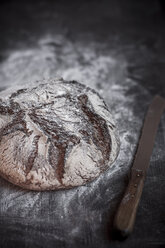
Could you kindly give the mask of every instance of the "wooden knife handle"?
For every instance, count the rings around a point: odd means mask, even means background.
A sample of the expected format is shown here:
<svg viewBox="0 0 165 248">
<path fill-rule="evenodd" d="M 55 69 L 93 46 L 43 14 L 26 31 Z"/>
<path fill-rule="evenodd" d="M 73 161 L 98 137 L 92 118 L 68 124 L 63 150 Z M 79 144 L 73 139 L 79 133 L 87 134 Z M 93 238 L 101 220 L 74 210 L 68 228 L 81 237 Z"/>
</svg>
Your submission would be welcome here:
<svg viewBox="0 0 165 248">
<path fill-rule="evenodd" d="M 114 227 L 116 231 L 120 233 L 120 235 L 124 238 L 126 237 L 132 232 L 136 216 L 137 209 L 143 189 L 145 176 L 143 172 L 140 170 L 131 169 L 131 175 L 130 180 L 123 197 L 118 209 L 114 222 Z"/>
</svg>

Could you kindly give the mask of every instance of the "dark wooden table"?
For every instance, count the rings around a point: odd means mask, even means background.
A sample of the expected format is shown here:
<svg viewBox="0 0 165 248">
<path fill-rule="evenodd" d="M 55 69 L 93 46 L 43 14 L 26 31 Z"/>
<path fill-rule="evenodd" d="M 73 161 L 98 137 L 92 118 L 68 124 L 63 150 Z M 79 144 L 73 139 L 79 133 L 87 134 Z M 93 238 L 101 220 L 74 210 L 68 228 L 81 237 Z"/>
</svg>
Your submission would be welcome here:
<svg viewBox="0 0 165 248">
<path fill-rule="evenodd" d="M 165 97 L 165 28 L 164 1 L 149 1 L 122 0 L 104 1 L 45 1 L 22 1 L 12 1 L 2 1 L 0 9 L 0 91 L 10 86 L 14 87 L 20 84 L 23 88 L 25 83 L 49 77 L 61 76 L 67 79 L 80 81 L 96 89 L 104 98 L 111 110 L 118 124 L 121 141 L 121 150 L 118 158 L 112 167 L 95 181 L 84 186 L 65 191 L 49 192 L 29 192 L 13 185 L 1 178 L 0 183 L 0 247 L 4 248 L 13 247 L 29 248 L 38 247 L 56 247 L 61 248 L 79 247 L 119 248 L 165 247 L 165 113 L 162 117 L 157 136 L 151 161 L 138 211 L 133 234 L 127 240 L 121 241 L 115 240 L 112 234 L 112 224 L 116 210 L 128 181 L 128 174 L 137 144 L 144 115 L 151 100 L 156 93 Z"/>
</svg>

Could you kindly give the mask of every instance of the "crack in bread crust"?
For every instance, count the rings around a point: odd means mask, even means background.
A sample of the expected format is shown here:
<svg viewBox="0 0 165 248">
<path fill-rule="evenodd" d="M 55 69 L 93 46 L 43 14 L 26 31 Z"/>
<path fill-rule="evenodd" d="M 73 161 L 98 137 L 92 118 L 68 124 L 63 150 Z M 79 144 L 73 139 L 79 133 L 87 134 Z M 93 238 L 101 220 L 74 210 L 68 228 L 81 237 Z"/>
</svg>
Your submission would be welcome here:
<svg viewBox="0 0 165 248">
<path fill-rule="evenodd" d="M 87 95 L 82 95 L 78 97 L 79 102 L 80 100 L 81 108 L 84 113 L 88 118 L 88 119 L 91 124 L 92 128 L 91 135 L 92 133 L 92 139 L 96 146 L 98 146 L 98 149 L 102 152 L 103 158 L 106 162 L 108 159 L 110 154 L 111 144 L 111 138 L 108 132 L 108 130 L 106 122 L 102 117 L 97 114 L 88 107 L 89 101 Z"/>
</svg>

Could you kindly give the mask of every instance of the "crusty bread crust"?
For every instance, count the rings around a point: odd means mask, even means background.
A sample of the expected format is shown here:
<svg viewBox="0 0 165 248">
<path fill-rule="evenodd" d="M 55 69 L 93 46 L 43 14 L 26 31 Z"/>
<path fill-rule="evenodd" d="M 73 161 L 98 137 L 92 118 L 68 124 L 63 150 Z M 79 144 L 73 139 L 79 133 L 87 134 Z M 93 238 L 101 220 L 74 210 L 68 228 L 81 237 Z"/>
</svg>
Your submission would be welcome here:
<svg viewBox="0 0 165 248">
<path fill-rule="evenodd" d="M 81 185 L 98 177 L 101 172 L 105 171 L 116 158 L 119 150 L 119 139 L 113 119 L 106 105 L 101 97 L 92 89 L 74 81 L 67 82 L 61 79 L 53 80 L 41 81 L 37 86 L 19 90 L 0 99 L 0 175 L 9 181 L 24 188 L 32 190 L 52 190 L 64 188 L 70 188 Z"/>
</svg>

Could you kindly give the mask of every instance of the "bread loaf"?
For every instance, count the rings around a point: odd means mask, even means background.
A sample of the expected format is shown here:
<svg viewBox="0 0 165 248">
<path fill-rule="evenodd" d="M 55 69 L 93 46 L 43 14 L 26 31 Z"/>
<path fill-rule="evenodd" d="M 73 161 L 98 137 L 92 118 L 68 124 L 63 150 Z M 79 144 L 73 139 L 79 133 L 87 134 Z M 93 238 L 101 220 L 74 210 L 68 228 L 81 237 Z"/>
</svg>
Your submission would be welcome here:
<svg viewBox="0 0 165 248">
<path fill-rule="evenodd" d="M 9 181 L 24 188 L 32 190 L 52 190 L 64 188 L 70 188 L 81 185 L 96 178 L 112 164 L 116 158 L 119 150 L 119 140 L 115 125 L 111 115 L 103 99 L 92 89 L 75 81 L 66 81 L 60 79 L 58 80 L 46 80 L 39 82 L 38 86 L 25 88 L 4 96 L 2 91 L 0 97 L 0 175 Z"/>
</svg>

